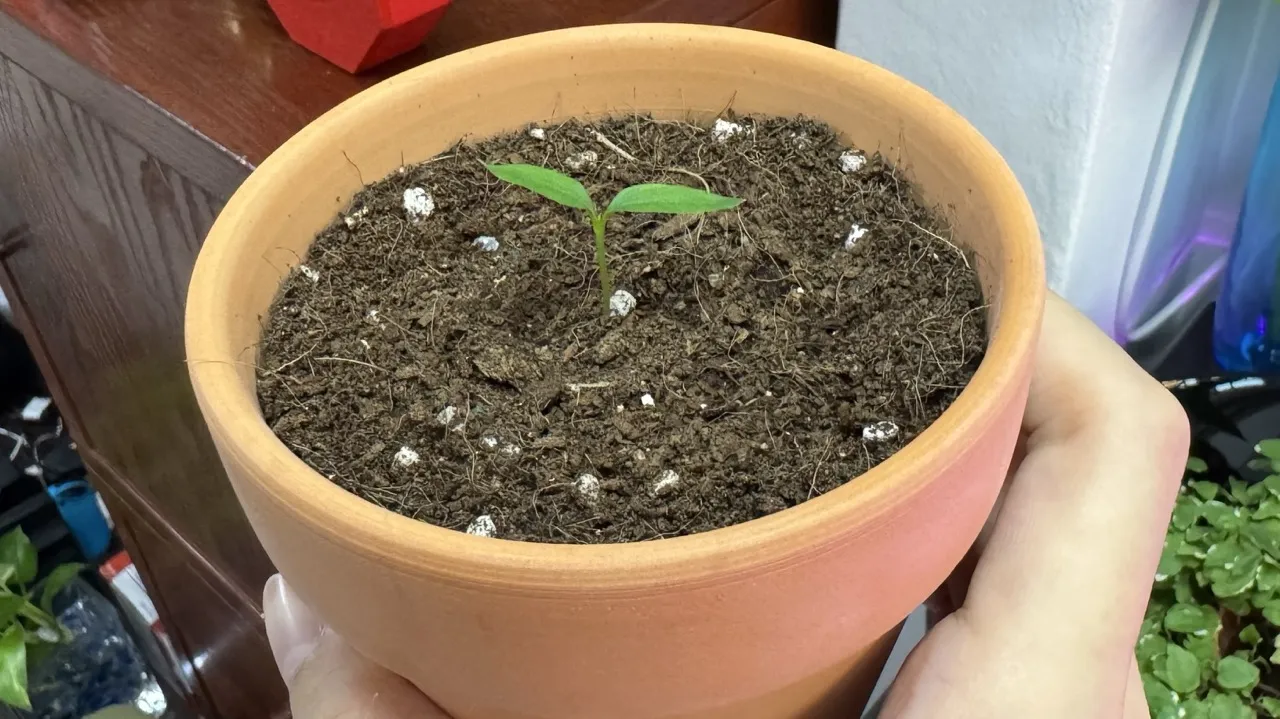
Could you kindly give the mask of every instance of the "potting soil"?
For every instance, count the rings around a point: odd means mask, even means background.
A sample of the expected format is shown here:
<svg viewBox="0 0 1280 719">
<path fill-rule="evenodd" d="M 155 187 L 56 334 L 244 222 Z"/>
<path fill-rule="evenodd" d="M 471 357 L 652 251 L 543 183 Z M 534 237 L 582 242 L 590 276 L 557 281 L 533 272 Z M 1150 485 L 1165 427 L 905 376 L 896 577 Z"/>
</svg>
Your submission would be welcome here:
<svg viewBox="0 0 1280 719">
<path fill-rule="evenodd" d="M 318 236 L 307 257 L 286 279 L 266 321 L 258 360 L 258 391 L 265 418 L 280 439 L 313 468 L 340 486 L 387 509 L 440 526 L 510 539 L 562 543 L 627 542 L 685 535 L 747 521 L 797 505 L 853 480 L 906 445 L 940 415 L 972 377 L 985 348 L 985 306 L 971 258 L 954 245 L 945 212 L 928 206 L 893 159 L 850 149 L 830 128 L 811 120 L 745 117 L 706 126 L 629 115 L 589 125 L 574 121 L 465 144 L 371 184 Z M 737 210 L 699 216 L 617 215 L 608 222 L 608 246 L 617 286 L 637 300 L 629 315 L 602 318 L 590 228 L 583 214 L 496 179 L 484 167 L 491 162 L 525 162 L 559 169 L 581 180 L 600 206 L 628 184 L 651 182 L 682 184 L 745 199 Z"/>
</svg>

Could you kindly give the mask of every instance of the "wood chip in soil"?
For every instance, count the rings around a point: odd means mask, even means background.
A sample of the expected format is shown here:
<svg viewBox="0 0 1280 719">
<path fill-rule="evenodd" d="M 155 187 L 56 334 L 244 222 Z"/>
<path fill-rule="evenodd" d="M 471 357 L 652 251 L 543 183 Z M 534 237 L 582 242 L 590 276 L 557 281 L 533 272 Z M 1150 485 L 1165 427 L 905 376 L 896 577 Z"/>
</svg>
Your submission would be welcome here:
<svg viewBox="0 0 1280 719">
<path fill-rule="evenodd" d="M 278 437 L 317 472 L 376 505 L 440 526 L 512 539 L 556 543 L 626 542 L 687 535 L 750 520 L 786 509 L 852 481 L 908 443 L 942 413 L 972 377 L 986 344 L 983 298 L 970 260 L 950 240 L 950 225 L 885 157 L 850 150 L 827 126 L 805 119 L 735 117 L 741 131 L 719 140 L 709 127 L 631 115 L 591 125 L 575 122 L 463 144 L 426 163 L 404 168 L 360 192 L 346 211 L 319 234 L 305 261 L 287 276 L 266 320 L 259 355 L 258 391 L 265 418 Z M 617 284 L 639 300 L 627 318 L 601 319 L 590 229 L 581 214 L 501 182 L 484 170 L 488 162 L 527 162 L 553 167 L 579 178 L 601 205 L 626 185 L 644 182 L 680 183 L 746 199 L 738 210 L 703 216 L 621 215 L 609 221 L 610 253 Z M 406 189 L 422 200 L 434 205 L 428 218 L 416 219 L 405 208 Z M 493 237 L 499 248 L 484 252 L 475 242 Z"/>
</svg>

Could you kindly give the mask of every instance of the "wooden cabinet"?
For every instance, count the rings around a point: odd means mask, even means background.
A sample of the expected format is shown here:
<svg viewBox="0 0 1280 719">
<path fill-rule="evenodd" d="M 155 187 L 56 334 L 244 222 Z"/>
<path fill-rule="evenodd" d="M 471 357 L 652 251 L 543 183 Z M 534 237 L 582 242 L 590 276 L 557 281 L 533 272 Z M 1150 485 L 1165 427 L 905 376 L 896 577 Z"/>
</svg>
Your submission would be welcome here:
<svg viewBox="0 0 1280 719">
<path fill-rule="evenodd" d="M 733 24 L 831 42 L 836 0 L 457 0 L 424 48 L 374 75 L 351 77 L 289 42 L 262 0 L 123 0 L 73 3 L 44 0 L 0 0 L 0 282 L 74 436 L 192 678 L 191 706 L 208 717 L 286 717 L 288 700 L 273 666 L 260 617 L 260 588 L 273 569 L 240 510 L 201 420 L 187 380 L 182 335 L 185 288 L 202 239 L 223 204 L 256 163 L 311 119 L 389 73 L 440 55 L 503 37 L 569 25 L 628 20 Z"/>
</svg>

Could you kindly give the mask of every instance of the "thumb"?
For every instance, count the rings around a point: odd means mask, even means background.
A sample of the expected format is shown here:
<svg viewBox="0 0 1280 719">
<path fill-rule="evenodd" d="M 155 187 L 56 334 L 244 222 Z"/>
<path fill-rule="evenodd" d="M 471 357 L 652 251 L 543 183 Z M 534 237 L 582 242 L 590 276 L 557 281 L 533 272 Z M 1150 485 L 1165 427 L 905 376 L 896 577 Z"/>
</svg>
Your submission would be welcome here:
<svg viewBox="0 0 1280 719">
<path fill-rule="evenodd" d="M 357 653 L 337 635 L 322 624 L 278 574 L 268 581 L 264 593 L 264 609 L 268 638 L 278 667 L 289 690 L 292 715 L 296 719 L 446 719 L 446 715 L 406 680 L 380 667 Z"/>
</svg>

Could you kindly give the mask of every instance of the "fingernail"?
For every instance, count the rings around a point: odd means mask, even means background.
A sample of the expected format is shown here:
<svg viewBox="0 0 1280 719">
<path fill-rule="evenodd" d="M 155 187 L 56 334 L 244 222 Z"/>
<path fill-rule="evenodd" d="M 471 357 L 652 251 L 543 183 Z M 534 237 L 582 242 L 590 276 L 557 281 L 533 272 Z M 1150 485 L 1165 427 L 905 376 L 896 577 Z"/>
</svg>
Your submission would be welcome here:
<svg viewBox="0 0 1280 719">
<path fill-rule="evenodd" d="M 264 590 L 264 609 L 266 630 L 275 661 L 286 684 L 290 684 L 305 661 L 317 648 L 324 627 L 310 609 L 289 588 L 280 575 L 276 574 L 269 579 Z"/>
</svg>

